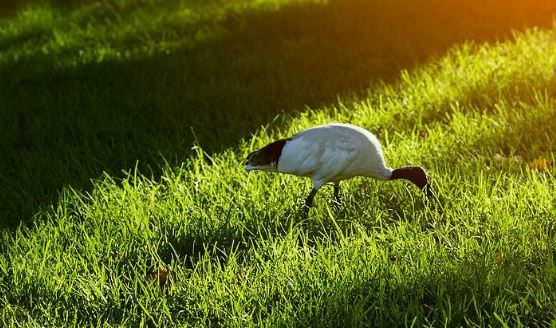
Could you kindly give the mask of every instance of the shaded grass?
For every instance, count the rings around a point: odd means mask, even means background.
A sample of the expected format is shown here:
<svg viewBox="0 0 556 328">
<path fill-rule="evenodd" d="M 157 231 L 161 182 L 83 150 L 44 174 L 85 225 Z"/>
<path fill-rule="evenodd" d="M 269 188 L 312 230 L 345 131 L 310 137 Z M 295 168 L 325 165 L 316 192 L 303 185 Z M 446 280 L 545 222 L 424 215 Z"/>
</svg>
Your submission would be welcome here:
<svg viewBox="0 0 556 328">
<path fill-rule="evenodd" d="M 491 44 L 466 43 L 412 71 L 404 71 L 396 83 L 379 82 L 356 99 L 345 97 L 300 113 L 280 115 L 268 128 L 255 131 L 252 137 L 220 151 L 198 145 L 181 165 L 164 164 L 159 177 L 146 176 L 134 168 L 119 178 L 108 174 L 95 181 L 89 193 L 67 187 L 50 210 L 40 211 L 31 225 L 3 232 L 0 247 L 0 287 L 2 319 L 5 325 L 207 326 L 212 325 L 239 326 L 551 326 L 556 321 L 556 239 L 555 176 L 556 100 L 556 38 L 554 29 L 533 29 L 514 34 L 513 40 Z M 247 153 L 273 140 L 317 123 L 343 120 L 370 128 L 382 139 L 388 163 L 394 167 L 410 163 L 423 165 L 431 172 L 438 201 L 431 204 L 410 185 L 355 179 L 344 183 L 341 207 L 333 208 L 330 189 L 318 194 L 308 220 L 302 220 L 298 211 L 310 183 L 292 176 L 257 174 L 246 175 L 241 164 Z M 164 287 L 146 277 L 159 267 L 171 273 Z M 542 157 L 553 163 L 537 171 L 528 163 Z"/>
<path fill-rule="evenodd" d="M 396 80 L 401 69 L 411 69 L 433 58 L 439 58 L 454 44 L 470 40 L 483 41 L 502 40 L 511 36 L 510 30 L 532 25 L 549 26 L 555 4 L 549 1 L 522 2 L 472 1 L 448 5 L 443 1 L 334 1 L 324 2 L 302 1 L 151 1 L 128 1 L 82 2 L 64 6 L 34 6 L 0 22 L 0 123 L 0 152 L 5 155 L 0 159 L 0 215 L 3 225 L 13 227 L 21 221 L 30 222 L 34 214 L 54 203 L 62 187 L 69 185 L 76 189 L 91 190 L 91 181 L 105 173 L 122 177 L 121 170 L 131 170 L 137 163 L 141 172 L 156 177 L 160 175 L 162 158 L 171 165 L 177 165 L 191 154 L 191 146 L 199 143 L 208 154 L 237 146 L 239 141 L 275 119 L 276 115 L 302 111 L 307 107 L 322 108 L 339 100 L 365 99 L 368 88 L 382 90 L 379 84 Z M 485 79 L 483 89 L 468 86 L 481 98 L 483 92 L 497 92 Z M 408 102 L 420 101 L 415 95 L 400 103 L 393 94 L 393 104 L 400 104 L 399 113 Z M 391 116 L 390 122 L 379 122 L 389 132 L 399 117 Z M 452 99 L 436 108 L 440 112 L 451 106 Z M 433 119 L 439 113 L 433 112 L 423 120 Z M 429 89 L 441 87 L 431 80 Z M 444 86 L 444 91 L 451 92 L 451 86 Z"/>
</svg>

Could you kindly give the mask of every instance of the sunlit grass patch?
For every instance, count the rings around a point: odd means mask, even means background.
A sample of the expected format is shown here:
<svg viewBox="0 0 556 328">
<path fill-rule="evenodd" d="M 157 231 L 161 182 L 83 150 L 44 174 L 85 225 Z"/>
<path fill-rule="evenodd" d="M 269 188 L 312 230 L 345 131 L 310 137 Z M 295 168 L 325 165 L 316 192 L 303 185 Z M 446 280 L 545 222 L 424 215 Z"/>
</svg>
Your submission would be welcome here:
<svg viewBox="0 0 556 328">
<path fill-rule="evenodd" d="M 6 125 L 2 147 L 10 157 L 0 158 L 2 193 L 21 200 L 45 196 L 41 188 L 62 190 L 56 200 L 32 208 L 34 219 L 0 233 L 0 322 L 6 326 L 311 326 L 549 326 L 556 321 L 556 222 L 555 181 L 556 97 L 556 32 L 549 28 L 531 28 L 495 42 L 468 41 L 443 51 L 443 31 L 431 36 L 437 53 L 419 63 L 387 66 L 396 76 L 372 77 L 367 55 L 376 53 L 362 42 L 373 33 L 366 31 L 351 39 L 343 14 L 361 23 L 367 17 L 349 2 L 319 2 L 315 7 L 296 3 L 283 12 L 282 2 L 173 2 L 167 7 L 156 1 L 136 2 L 116 1 L 105 6 L 86 2 L 72 10 L 40 7 L 1 22 L 0 40 L 8 49 L 0 53 L 0 70 L 26 75 L 22 78 L 2 77 L 5 115 L 14 124 Z M 307 218 L 300 213 L 310 182 L 293 176 L 244 172 L 245 155 L 266 143 L 314 125 L 333 121 L 349 122 L 366 127 L 380 137 L 389 166 L 422 165 L 431 173 L 436 199 L 430 203 L 412 185 L 358 178 L 343 183 L 340 206 L 333 204 L 332 189 L 324 186 Z M 414 58 L 412 45 L 394 41 L 376 45 L 396 45 L 398 58 Z M 214 40 L 231 38 L 198 50 L 197 28 Z M 48 65 L 36 60 L 29 72 L 18 65 L 32 57 L 42 58 L 46 50 Z M 291 17 L 310 17 L 313 10 L 323 15 L 293 27 Z M 319 35 L 312 27 L 319 19 L 331 24 Z M 90 186 L 68 183 L 68 176 L 91 182 Z M 135 49 L 138 61 L 127 61 L 125 51 Z M 92 174 L 109 166 L 124 172 Z M 364 81 L 342 89 L 353 77 Z M 322 63 L 329 71 L 311 72 Z M 78 53 L 89 32 L 90 42 Z M 25 42 L 24 31 L 34 31 Z M 0 201 L 11 205 L 9 196 Z M 336 43 L 346 48 L 333 50 Z"/>
<path fill-rule="evenodd" d="M 504 41 L 511 37 L 512 29 L 522 30 L 526 26 L 550 27 L 555 4 L 550 1 L 523 2 L 469 1 L 449 4 L 439 0 L 393 2 L 384 0 L 304 1 L 177 1 L 52 1 L 36 2 L 31 1 L 18 12 L 0 19 L 0 123 L 0 150 L 5 156 L 0 162 L 0 180 L 4 186 L 0 194 L 0 213 L 11 227 L 22 221 L 29 222 L 39 209 L 53 203 L 65 184 L 90 191 L 90 181 L 105 172 L 116 175 L 135 166 L 138 159 L 140 171 L 158 173 L 162 157 L 175 166 L 190 154 L 194 142 L 210 153 L 232 147 L 281 113 L 298 113 L 307 108 L 338 110 L 337 100 L 342 99 L 342 106 L 394 110 L 401 115 L 368 115 L 366 109 L 353 112 L 368 121 L 366 127 L 391 131 L 405 119 L 412 123 L 416 114 L 424 124 L 459 105 L 460 94 L 474 92 L 474 101 L 486 103 L 510 84 L 527 98 L 527 85 L 550 79 L 553 73 L 538 66 L 554 56 L 545 51 L 546 59 L 538 60 L 538 51 L 547 40 L 518 39 L 522 46 L 482 54 L 475 51 L 485 41 Z M 411 71 L 423 64 L 429 77 L 418 79 L 429 87 L 416 86 L 412 81 L 418 74 L 402 75 L 401 80 L 411 78 L 398 88 L 390 84 L 398 79 L 400 70 Z M 520 60 L 528 62 L 511 67 L 525 69 L 521 83 L 507 83 L 514 72 L 499 65 Z M 454 44 L 462 44 L 475 54 L 466 60 L 444 55 Z M 397 88 L 402 92 L 388 92 L 389 97 L 377 97 L 387 88 Z M 533 38 L 546 37 L 546 33 L 534 33 Z M 448 62 L 439 64 L 441 60 L 456 62 L 453 70 Z M 354 99 L 373 102 L 370 107 Z M 441 74 L 455 75 L 451 78 L 440 78 Z M 438 72 L 434 65 L 446 68 Z"/>
</svg>

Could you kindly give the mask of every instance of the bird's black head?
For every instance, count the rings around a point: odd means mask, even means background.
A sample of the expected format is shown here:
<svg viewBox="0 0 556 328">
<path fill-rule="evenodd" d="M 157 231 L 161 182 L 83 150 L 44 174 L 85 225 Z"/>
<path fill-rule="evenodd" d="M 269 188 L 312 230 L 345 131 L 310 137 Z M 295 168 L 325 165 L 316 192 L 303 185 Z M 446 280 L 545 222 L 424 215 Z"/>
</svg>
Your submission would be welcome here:
<svg viewBox="0 0 556 328">
<path fill-rule="evenodd" d="M 422 167 L 416 166 L 408 166 L 393 170 L 390 180 L 403 179 L 409 180 L 422 190 L 425 191 L 428 197 L 433 197 L 432 189 L 430 183 L 430 179 L 428 174 Z"/>
<path fill-rule="evenodd" d="M 252 170 L 276 171 L 279 159 L 283 148 L 287 141 L 286 139 L 280 139 L 260 149 L 249 154 L 247 157 L 246 169 L 247 171 Z"/>
</svg>

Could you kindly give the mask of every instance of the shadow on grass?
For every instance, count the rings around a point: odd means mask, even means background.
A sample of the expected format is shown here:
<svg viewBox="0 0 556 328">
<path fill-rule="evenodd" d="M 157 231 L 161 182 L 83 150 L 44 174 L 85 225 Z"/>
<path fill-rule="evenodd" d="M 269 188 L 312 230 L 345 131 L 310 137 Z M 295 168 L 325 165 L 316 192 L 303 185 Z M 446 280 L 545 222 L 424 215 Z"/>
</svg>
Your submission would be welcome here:
<svg viewBox="0 0 556 328">
<path fill-rule="evenodd" d="M 448 47 L 466 40 L 489 41 L 509 36 L 511 29 L 532 25 L 549 26 L 555 5 L 547 3 L 469 1 L 461 4 L 448 4 L 439 0 L 393 2 L 384 0 L 366 1 L 347 0 L 318 4 L 292 4 L 278 9 L 228 13 L 223 19 L 210 23 L 210 28 L 219 31 L 216 37 L 189 45 L 182 44 L 167 52 L 141 55 L 129 60 L 110 60 L 74 66 L 57 65 L 64 58 L 79 55 L 78 47 L 47 55 L 37 52 L 20 60 L 7 63 L 0 67 L 2 93 L 0 181 L 0 225 L 12 226 L 22 222 L 30 222 L 34 213 L 55 201 L 58 192 L 65 184 L 81 190 L 90 188 L 90 180 L 106 172 L 113 175 L 137 165 L 141 172 L 157 176 L 163 158 L 172 165 L 184 160 L 195 142 L 209 153 L 233 146 L 279 114 L 335 102 L 338 97 L 357 97 L 378 80 L 391 81 L 397 78 L 400 69 L 409 69 L 433 56 L 440 56 Z M 177 34 L 177 40 L 186 39 L 196 32 L 191 25 L 162 26 L 154 36 L 162 43 L 165 32 Z M 133 39 L 122 40 L 122 47 L 141 47 L 145 41 Z M 25 42 L 25 38 L 14 38 L 8 44 L 13 47 Z"/>
</svg>

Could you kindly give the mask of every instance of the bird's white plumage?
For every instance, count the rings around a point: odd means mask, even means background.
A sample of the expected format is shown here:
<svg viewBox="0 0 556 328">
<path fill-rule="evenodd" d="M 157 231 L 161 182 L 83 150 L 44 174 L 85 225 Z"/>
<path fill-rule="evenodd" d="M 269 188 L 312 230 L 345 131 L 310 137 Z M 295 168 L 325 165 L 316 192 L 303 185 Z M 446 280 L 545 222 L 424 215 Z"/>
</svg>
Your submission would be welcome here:
<svg viewBox="0 0 556 328">
<path fill-rule="evenodd" d="M 336 123 L 319 126 L 305 130 L 291 137 L 283 147 L 277 166 L 277 171 L 302 176 L 310 177 L 314 182 L 316 189 L 329 182 L 338 182 L 356 176 L 366 176 L 381 180 L 388 180 L 392 174 L 392 170 L 386 166 L 379 141 L 372 133 L 362 128 L 353 125 Z"/>
</svg>

